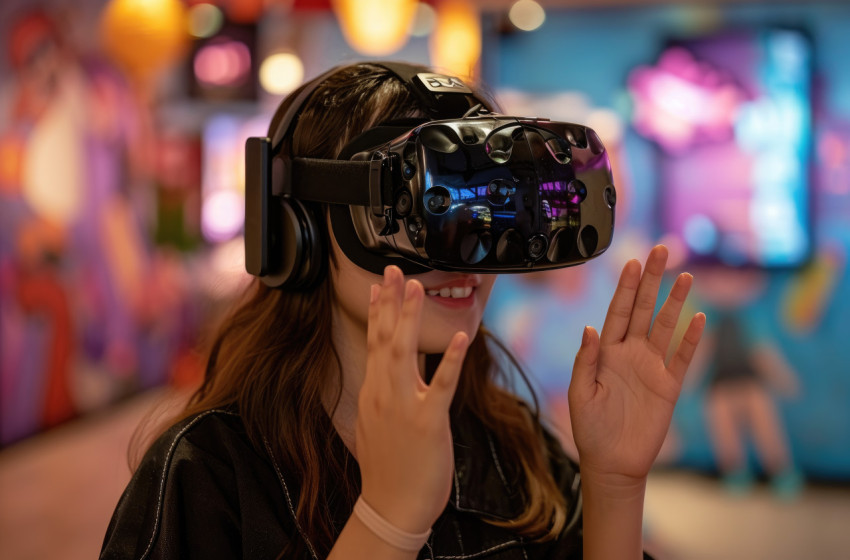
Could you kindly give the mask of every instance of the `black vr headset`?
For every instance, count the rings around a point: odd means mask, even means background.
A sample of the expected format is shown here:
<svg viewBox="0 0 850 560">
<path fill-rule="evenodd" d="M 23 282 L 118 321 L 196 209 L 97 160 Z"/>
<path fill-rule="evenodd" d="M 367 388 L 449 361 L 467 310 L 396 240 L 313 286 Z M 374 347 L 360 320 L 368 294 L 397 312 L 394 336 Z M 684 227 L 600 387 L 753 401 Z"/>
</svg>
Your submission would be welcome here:
<svg viewBox="0 0 850 560">
<path fill-rule="evenodd" d="M 490 113 L 482 100 L 457 78 L 428 72 L 420 67 L 397 63 L 374 63 L 398 75 L 424 107 L 429 118 L 385 123 L 363 133 L 344 148 L 338 160 L 291 157 L 281 146 L 292 130 L 302 106 L 319 84 L 338 69 L 323 74 L 302 88 L 284 115 L 275 115 L 267 137 L 246 140 L 246 195 L 245 246 L 247 271 L 270 286 L 302 290 L 316 285 L 328 262 L 326 233 L 319 203 L 327 203 L 333 235 L 346 256 L 360 267 L 380 275 L 389 264 L 397 264 L 405 274 L 422 273 L 432 269 L 472 273 L 511 273 L 558 268 L 580 264 L 604 252 L 612 241 L 616 195 L 606 150 L 594 131 L 582 125 Z"/>
</svg>

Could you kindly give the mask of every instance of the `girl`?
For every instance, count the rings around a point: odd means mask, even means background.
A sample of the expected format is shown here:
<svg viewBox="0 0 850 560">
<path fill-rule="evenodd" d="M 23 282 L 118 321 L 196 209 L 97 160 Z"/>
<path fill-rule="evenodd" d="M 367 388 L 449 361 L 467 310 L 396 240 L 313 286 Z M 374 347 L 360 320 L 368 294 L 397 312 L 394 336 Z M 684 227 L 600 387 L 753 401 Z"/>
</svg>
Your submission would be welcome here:
<svg viewBox="0 0 850 560">
<path fill-rule="evenodd" d="M 644 270 L 636 259 L 625 265 L 601 334 L 586 326 L 568 394 L 580 465 L 573 465 L 530 407 L 503 388 L 499 353 L 504 352 L 480 323 L 495 275 L 432 271 L 405 278 L 398 267 L 388 266 L 381 277 L 350 262 L 327 227 L 328 270 L 311 288 L 301 290 L 273 289 L 257 281 L 221 327 L 211 348 L 205 379 L 177 421 L 151 446 L 116 508 L 100 558 L 318 558 L 341 559 L 488 558 L 492 559 L 641 558 L 641 523 L 646 477 L 667 431 L 681 383 L 704 326 L 704 315 L 696 314 L 667 366 L 665 356 L 692 279 L 680 274 L 654 321 L 653 311 L 668 252 L 661 245 L 650 252 Z M 306 98 L 291 136 L 291 154 L 332 160 L 354 136 L 380 122 L 426 114 L 406 84 L 380 65 L 356 64 L 335 70 Z"/>
</svg>

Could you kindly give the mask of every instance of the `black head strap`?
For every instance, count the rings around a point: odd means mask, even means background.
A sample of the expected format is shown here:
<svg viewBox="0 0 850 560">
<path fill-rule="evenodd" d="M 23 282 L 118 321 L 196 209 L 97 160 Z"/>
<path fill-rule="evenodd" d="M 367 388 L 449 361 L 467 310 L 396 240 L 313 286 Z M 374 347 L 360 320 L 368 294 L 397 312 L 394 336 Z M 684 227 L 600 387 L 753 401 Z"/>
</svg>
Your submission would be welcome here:
<svg viewBox="0 0 850 560">
<path fill-rule="evenodd" d="M 432 73 L 425 67 L 399 62 L 368 62 L 371 64 L 382 67 L 395 74 L 416 97 L 431 119 L 460 118 L 470 109 L 481 102 L 470 88 L 455 77 Z M 339 71 L 342 66 L 336 66 L 303 85 L 286 112 L 279 120 L 273 120 L 270 127 L 271 144 L 274 154 L 278 151 L 282 141 L 289 133 L 301 111 L 302 107 L 320 84 Z"/>
<path fill-rule="evenodd" d="M 306 201 L 370 207 L 376 216 L 383 215 L 383 202 L 392 199 L 393 171 L 388 161 L 381 159 L 351 159 L 357 154 L 387 143 L 428 119 L 402 119 L 371 128 L 358 136 L 342 149 L 338 160 L 328 160 L 312 158 L 274 159 L 273 168 L 273 183 L 284 190 L 273 194 L 286 195 Z M 368 185 L 368 189 L 349 188 L 351 184 Z M 284 181 L 282 177 L 289 177 L 290 181 Z"/>
</svg>

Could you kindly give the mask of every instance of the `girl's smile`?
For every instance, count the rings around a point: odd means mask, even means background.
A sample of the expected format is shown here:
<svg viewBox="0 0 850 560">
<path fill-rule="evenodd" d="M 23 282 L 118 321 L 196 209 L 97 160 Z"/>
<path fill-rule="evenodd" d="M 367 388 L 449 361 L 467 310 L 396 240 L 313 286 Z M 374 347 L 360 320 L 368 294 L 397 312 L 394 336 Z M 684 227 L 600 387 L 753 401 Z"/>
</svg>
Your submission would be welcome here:
<svg viewBox="0 0 850 560">
<path fill-rule="evenodd" d="M 428 300 L 450 309 L 464 309 L 472 307 L 476 302 L 477 289 L 480 283 L 480 278 L 476 275 L 471 276 L 463 276 L 443 283 L 430 285 L 424 287 L 426 295 Z"/>
</svg>

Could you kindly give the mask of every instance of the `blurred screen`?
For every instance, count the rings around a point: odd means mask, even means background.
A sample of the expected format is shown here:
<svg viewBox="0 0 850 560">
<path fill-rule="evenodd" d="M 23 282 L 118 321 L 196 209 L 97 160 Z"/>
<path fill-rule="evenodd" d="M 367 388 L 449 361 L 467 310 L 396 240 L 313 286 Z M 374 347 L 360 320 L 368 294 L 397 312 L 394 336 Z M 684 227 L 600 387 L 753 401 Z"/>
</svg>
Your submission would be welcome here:
<svg viewBox="0 0 850 560">
<path fill-rule="evenodd" d="M 659 146 L 660 228 L 686 249 L 690 262 L 720 263 L 731 266 L 790 267 L 801 265 L 809 258 L 812 247 L 810 216 L 810 155 L 812 140 L 811 93 L 812 59 L 810 42 L 803 33 L 789 29 L 738 31 L 694 39 L 669 41 L 655 64 L 637 68 L 630 74 L 629 85 L 634 101 L 634 123 L 636 130 Z"/>
</svg>

